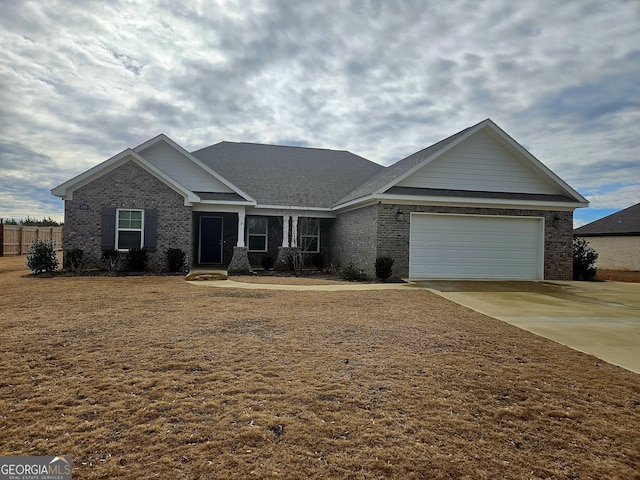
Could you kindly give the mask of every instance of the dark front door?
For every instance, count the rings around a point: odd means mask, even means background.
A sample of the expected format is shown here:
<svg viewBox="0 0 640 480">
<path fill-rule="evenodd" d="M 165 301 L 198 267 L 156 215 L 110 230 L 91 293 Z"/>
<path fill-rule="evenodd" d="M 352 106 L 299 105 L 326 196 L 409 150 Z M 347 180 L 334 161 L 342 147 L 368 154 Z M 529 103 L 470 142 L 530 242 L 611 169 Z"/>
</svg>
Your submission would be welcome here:
<svg viewBox="0 0 640 480">
<path fill-rule="evenodd" d="M 199 230 L 200 234 L 199 251 L 199 264 L 222 264 L 222 249 L 223 245 L 222 238 L 222 217 L 217 217 L 201 216 L 200 221 Z"/>
</svg>

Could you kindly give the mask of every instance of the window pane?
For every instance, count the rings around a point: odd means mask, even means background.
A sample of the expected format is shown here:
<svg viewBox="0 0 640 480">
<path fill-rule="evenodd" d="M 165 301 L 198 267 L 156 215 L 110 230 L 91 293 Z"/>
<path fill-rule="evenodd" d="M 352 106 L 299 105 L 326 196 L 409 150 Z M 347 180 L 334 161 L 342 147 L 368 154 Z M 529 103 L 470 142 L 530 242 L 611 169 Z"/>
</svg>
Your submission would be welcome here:
<svg viewBox="0 0 640 480">
<path fill-rule="evenodd" d="M 130 223 L 129 229 L 130 228 L 137 229 L 141 229 L 142 227 L 142 221 L 140 220 L 134 220 L 132 219 Z"/>
<path fill-rule="evenodd" d="M 248 217 L 248 232 L 251 236 L 251 234 L 267 234 L 267 218 L 263 217 Z"/>
<path fill-rule="evenodd" d="M 303 237 L 303 251 L 315 253 L 319 251 L 318 246 L 318 238 L 316 237 Z"/>
<path fill-rule="evenodd" d="M 302 235 L 317 235 L 319 228 L 319 223 L 318 219 L 312 218 L 301 218 L 300 227 L 300 231 Z"/>
<path fill-rule="evenodd" d="M 249 236 L 249 250 L 256 251 L 265 251 L 266 249 L 266 237 L 264 236 Z"/>
<path fill-rule="evenodd" d="M 118 248 L 121 249 L 137 248 L 141 248 L 141 231 L 118 231 Z"/>
</svg>

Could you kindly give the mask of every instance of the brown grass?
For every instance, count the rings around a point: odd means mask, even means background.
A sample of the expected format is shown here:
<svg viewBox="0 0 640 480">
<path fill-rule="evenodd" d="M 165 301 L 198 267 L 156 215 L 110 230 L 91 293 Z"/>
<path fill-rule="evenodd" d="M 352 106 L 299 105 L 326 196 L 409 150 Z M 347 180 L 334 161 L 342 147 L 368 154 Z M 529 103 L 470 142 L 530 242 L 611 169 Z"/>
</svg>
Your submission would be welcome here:
<svg viewBox="0 0 640 480">
<path fill-rule="evenodd" d="M 229 290 L 188 284 L 179 277 L 70 277 L 36 278 L 27 276 L 23 258 L 0 258 L 0 455 L 73 455 L 74 479 L 145 478 L 429 478 L 523 478 L 640 479 L 640 376 L 455 305 L 424 290 L 371 292 L 288 292 Z"/>
</svg>

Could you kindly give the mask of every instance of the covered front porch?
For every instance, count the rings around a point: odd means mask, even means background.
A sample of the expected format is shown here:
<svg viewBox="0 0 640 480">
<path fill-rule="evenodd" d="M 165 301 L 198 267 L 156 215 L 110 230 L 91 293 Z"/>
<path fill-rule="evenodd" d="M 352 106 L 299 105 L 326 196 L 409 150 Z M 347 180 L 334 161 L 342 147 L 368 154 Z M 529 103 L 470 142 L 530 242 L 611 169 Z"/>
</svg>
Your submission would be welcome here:
<svg viewBox="0 0 640 480">
<path fill-rule="evenodd" d="M 193 212 L 192 270 L 205 269 L 215 271 L 249 271 L 262 264 L 265 257 L 270 257 L 275 265 L 285 249 L 298 248 L 302 251 L 305 262 L 311 263 L 312 257 L 320 255 L 328 259 L 330 232 L 334 216 L 323 212 L 310 212 L 279 210 L 275 211 L 239 208 L 232 210 L 222 208 Z"/>
</svg>

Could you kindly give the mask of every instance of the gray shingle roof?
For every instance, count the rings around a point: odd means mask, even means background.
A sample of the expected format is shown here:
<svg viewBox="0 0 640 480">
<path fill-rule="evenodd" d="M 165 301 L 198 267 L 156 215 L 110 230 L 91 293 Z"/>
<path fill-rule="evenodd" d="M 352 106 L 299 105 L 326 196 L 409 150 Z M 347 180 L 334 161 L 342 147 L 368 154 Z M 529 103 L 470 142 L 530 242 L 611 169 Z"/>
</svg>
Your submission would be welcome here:
<svg viewBox="0 0 640 480">
<path fill-rule="evenodd" d="M 346 151 L 232 142 L 222 142 L 190 153 L 191 154 L 255 199 L 260 204 L 269 205 L 329 208 L 355 188 L 384 168 L 380 165 Z"/>
<path fill-rule="evenodd" d="M 599 236 L 632 235 L 640 235 L 640 202 L 625 209 L 585 225 L 574 230 L 574 236 Z"/>
</svg>

